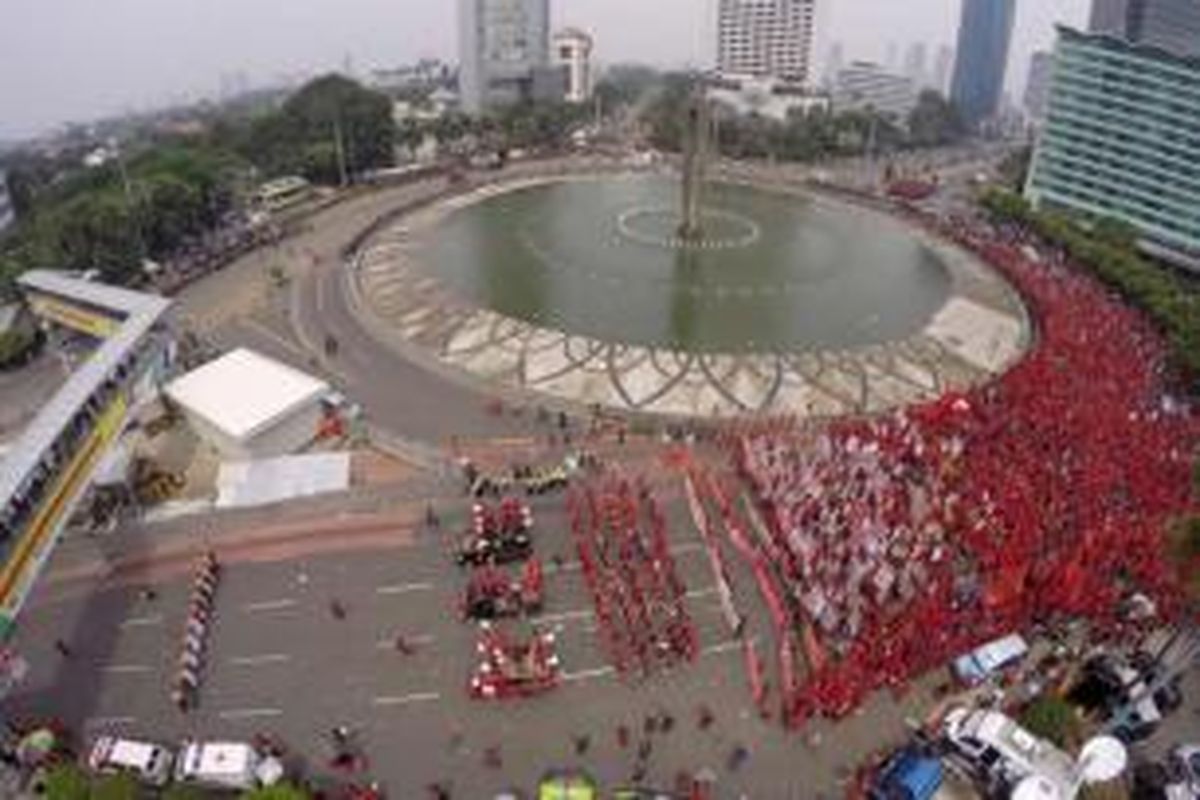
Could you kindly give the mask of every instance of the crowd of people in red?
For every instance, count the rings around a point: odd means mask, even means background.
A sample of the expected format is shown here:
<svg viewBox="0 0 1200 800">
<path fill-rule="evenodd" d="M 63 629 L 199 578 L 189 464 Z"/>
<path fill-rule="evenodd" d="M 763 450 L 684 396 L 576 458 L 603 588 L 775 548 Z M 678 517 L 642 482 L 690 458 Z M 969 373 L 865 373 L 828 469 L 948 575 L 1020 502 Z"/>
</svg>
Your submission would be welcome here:
<svg viewBox="0 0 1200 800">
<path fill-rule="evenodd" d="M 613 663 L 621 675 L 647 676 L 680 661 L 695 659 L 698 649 L 697 633 L 684 605 L 685 586 L 679 577 L 669 549 L 665 516 L 646 483 L 635 484 L 623 478 L 598 478 L 573 491 L 567 501 L 582 573 L 593 598 L 598 630 Z"/>
<path fill-rule="evenodd" d="M 819 429 L 787 421 L 743 432 L 736 438 L 736 463 L 756 491 L 767 552 L 777 555 L 788 623 L 803 629 L 808 668 L 804 677 L 783 676 L 785 718 L 795 726 L 811 715 L 841 716 L 855 707 L 866 693 L 885 686 L 894 687 L 987 639 L 1066 616 L 1086 616 L 1103 629 L 1128 621 L 1131 601 L 1168 618 L 1181 610 L 1177 577 L 1165 557 L 1164 532 L 1170 519 L 1195 507 L 1190 492 L 1190 463 L 1200 438 L 1200 415 L 1173 393 L 1163 340 L 1144 317 L 1056 253 L 1036 251 L 1020 232 L 967 224 L 924 221 L 993 265 L 1023 294 L 1035 325 L 1035 343 L 1022 361 L 990 384 L 871 420 L 844 420 Z M 792 640 L 796 631 L 779 631 L 781 643 Z"/>
</svg>

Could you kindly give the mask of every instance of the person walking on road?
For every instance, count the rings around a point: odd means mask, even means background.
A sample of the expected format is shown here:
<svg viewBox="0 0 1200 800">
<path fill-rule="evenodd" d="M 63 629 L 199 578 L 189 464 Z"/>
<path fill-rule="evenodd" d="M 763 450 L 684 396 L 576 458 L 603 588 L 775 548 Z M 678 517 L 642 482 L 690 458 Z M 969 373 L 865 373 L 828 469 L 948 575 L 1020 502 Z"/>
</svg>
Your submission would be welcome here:
<svg viewBox="0 0 1200 800">
<path fill-rule="evenodd" d="M 329 608 L 330 612 L 334 619 L 339 620 L 344 620 L 347 614 L 345 606 L 337 599 L 330 600 Z"/>
<path fill-rule="evenodd" d="M 72 654 L 72 650 L 63 639 L 59 638 L 54 641 L 54 647 L 57 653 L 64 659 L 70 658 Z"/>
</svg>

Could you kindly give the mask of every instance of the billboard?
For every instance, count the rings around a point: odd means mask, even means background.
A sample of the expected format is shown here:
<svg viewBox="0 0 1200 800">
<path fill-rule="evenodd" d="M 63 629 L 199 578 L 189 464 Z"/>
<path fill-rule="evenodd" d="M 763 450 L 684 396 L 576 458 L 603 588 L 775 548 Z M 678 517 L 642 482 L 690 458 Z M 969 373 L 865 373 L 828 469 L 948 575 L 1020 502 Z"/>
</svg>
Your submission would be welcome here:
<svg viewBox="0 0 1200 800">
<path fill-rule="evenodd" d="M 13 548 L 0 571 L 0 637 L 5 637 L 10 633 L 18 613 L 56 542 L 72 506 L 83 491 L 101 456 L 120 433 L 124 425 L 128 405 L 124 395 L 118 395 L 98 417 L 92 430 L 63 469 Z"/>
<path fill-rule="evenodd" d="M 29 291 L 28 296 L 29 306 L 39 317 L 98 339 L 105 339 L 117 331 L 121 325 L 121 321 L 103 314 L 45 294 Z"/>
</svg>

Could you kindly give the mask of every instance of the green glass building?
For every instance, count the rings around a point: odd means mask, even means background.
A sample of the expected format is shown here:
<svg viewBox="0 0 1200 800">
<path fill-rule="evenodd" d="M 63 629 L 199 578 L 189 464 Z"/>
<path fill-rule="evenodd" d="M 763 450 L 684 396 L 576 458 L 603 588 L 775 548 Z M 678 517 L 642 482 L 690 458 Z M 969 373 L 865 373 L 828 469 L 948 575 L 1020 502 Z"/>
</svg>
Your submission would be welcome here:
<svg viewBox="0 0 1200 800">
<path fill-rule="evenodd" d="M 1039 134 L 1025 191 L 1026 197 L 1038 207 L 1058 207 L 1093 215 L 1119 218 L 1140 229 L 1145 250 L 1183 265 L 1200 269 L 1200 58 L 1176 55 L 1151 46 L 1132 44 L 1104 34 L 1086 34 L 1060 26 L 1045 124 Z"/>
</svg>

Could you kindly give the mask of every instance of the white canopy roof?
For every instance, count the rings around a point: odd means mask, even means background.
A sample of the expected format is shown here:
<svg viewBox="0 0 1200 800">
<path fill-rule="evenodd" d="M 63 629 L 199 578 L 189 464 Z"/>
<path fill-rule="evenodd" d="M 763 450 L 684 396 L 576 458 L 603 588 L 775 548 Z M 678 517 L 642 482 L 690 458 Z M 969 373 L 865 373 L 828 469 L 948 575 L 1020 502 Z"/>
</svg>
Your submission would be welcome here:
<svg viewBox="0 0 1200 800">
<path fill-rule="evenodd" d="M 318 399 L 330 389 L 327 383 L 253 351 L 244 348 L 235 350 L 202 366 L 174 381 L 166 389 L 167 396 L 188 411 L 204 419 L 227 435 L 239 441 L 245 441 L 294 411 Z"/>
</svg>

